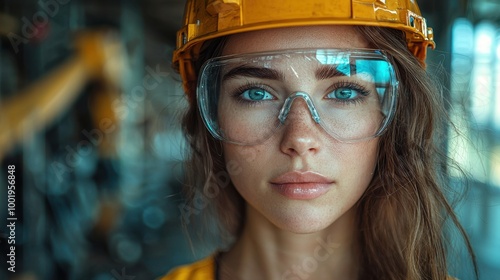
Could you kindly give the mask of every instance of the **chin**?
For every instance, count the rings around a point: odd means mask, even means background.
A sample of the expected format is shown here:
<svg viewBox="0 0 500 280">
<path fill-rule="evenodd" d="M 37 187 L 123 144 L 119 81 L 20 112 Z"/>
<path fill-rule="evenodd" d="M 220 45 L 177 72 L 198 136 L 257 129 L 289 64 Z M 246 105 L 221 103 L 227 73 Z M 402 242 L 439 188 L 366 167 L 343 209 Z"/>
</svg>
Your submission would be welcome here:
<svg viewBox="0 0 500 280">
<path fill-rule="evenodd" d="M 339 216 L 334 216 L 332 217 L 330 213 L 319 213 L 316 211 L 303 211 L 295 211 L 296 215 L 290 215 L 290 213 L 282 213 L 273 217 L 268 217 L 268 220 L 278 228 L 282 230 L 298 234 L 304 234 L 313 233 L 317 232 L 322 231 L 328 228 L 338 220 Z"/>
</svg>

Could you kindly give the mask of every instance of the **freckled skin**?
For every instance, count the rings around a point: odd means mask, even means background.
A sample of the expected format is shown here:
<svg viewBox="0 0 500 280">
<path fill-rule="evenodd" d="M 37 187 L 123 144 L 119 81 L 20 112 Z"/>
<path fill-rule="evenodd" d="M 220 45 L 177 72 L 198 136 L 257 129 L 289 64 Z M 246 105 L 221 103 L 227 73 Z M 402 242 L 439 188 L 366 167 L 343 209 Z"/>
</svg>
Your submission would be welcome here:
<svg viewBox="0 0 500 280">
<path fill-rule="evenodd" d="M 272 138 L 262 144 L 253 146 L 242 146 L 223 143 L 225 161 L 237 162 L 243 171 L 230 177 L 237 190 L 249 205 L 248 219 L 266 219 L 278 229 L 298 233 L 310 233 L 326 230 L 350 211 L 366 189 L 372 177 L 376 164 L 376 157 L 378 149 L 378 139 L 349 144 L 338 142 L 326 133 L 319 125 L 314 123 L 304 101 L 299 99 L 294 102 L 285 126 L 280 128 Z M 367 42 L 350 27 L 317 26 L 259 31 L 231 36 L 223 52 L 224 55 L 297 48 L 367 48 Z M 290 171 L 314 171 L 334 181 L 329 191 L 320 197 L 310 200 L 292 200 L 274 191 L 270 183 L 273 178 Z M 304 79 L 308 81 L 292 81 L 294 87 L 299 88 L 306 92 L 311 91 L 314 86 L 312 79 Z M 354 215 L 349 215 L 349 220 L 353 219 Z"/>
</svg>

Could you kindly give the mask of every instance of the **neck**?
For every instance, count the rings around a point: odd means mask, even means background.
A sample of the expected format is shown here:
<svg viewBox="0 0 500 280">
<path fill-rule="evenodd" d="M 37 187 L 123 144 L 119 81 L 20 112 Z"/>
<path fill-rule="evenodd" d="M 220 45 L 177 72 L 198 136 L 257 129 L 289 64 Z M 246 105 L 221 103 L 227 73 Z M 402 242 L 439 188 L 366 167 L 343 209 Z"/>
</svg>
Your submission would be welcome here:
<svg viewBox="0 0 500 280">
<path fill-rule="evenodd" d="M 220 279 L 257 279 L 277 279 L 359 279 L 359 247 L 357 235 L 355 228 L 355 208 L 351 209 L 327 228 L 319 232 L 298 234 L 279 229 L 251 207 L 247 207 L 247 220 L 241 236 L 231 249 L 220 258 Z"/>
</svg>

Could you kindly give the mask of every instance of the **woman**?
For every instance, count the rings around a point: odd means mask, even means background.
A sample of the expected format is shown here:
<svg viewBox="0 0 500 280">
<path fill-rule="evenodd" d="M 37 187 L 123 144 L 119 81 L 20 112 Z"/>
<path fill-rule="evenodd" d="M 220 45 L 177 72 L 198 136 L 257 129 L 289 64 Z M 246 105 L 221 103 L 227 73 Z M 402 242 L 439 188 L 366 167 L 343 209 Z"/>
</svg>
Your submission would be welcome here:
<svg viewBox="0 0 500 280">
<path fill-rule="evenodd" d="M 193 1 L 186 3 L 186 26 L 180 31 L 174 62 L 182 77 L 190 106 L 184 121 L 184 127 L 192 148 L 187 188 L 190 201 L 203 196 L 213 208 L 222 233 L 229 235 L 229 248 L 196 263 L 175 269 L 162 279 L 444 279 L 448 278 L 443 232 L 445 220 L 449 218 L 463 232 L 442 191 L 443 161 L 435 142 L 439 135 L 443 107 L 439 92 L 426 75 L 424 62 L 428 45 L 433 47 L 432 34 L 414 1 L 272 1 Z"/>
</svg>

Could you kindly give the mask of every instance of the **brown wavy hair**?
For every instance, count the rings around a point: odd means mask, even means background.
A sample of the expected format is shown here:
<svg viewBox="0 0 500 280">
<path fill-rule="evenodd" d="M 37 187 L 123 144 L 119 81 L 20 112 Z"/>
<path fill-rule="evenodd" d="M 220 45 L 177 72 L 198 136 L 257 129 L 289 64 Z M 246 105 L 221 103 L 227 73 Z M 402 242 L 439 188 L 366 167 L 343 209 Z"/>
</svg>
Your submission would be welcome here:
<svg viewBox="0 0 500 280">
<path fill-rule="evenodd" d="M 376 27 L 360 26 L 356 29 L 366 38 L 373 48 L 385 50 L 391 56 L 400 83 L 395 117 L 385 133 L 380 138 L 377 168 L 371 183 L 357 204 L 358 210 L 359 239 L 362 250 L 362 279 L 439 279 L 447 279 L 446 240 L 443 235 L 449 221 L 462 236 L 471 258 L 476 278 L 478 274 L 475 256 L 466 234 L 446 197 L 446 174 L 450 160 L 440 150 L 447 122 L 446 106 L 440 89 L 418 61 L 408 50 L 402 31 Z M 209 199 L 210 204 L 204 212 L 216 219 L 221 233 L 230 240 L 237 239 L 245 222 L 244 201 L 229 181 L 220 142 L 212 138 L 204 126 L 196 104 L 192 102 L 183 120 L 183 127 L 191 149 L 186 169 L 187 175 L 186 191 L 188 203 L 193 203 L 197 196 L 212 188 L 211 193 L 217 190 L 217 194 Z M 205 60 L 220 54 L 227 38 L 219 38 L 205 43 L 199 59 L 195 63 L 197 72 Z M 188 94 L 195 95 L 193 87 Z"/>
</svg>

